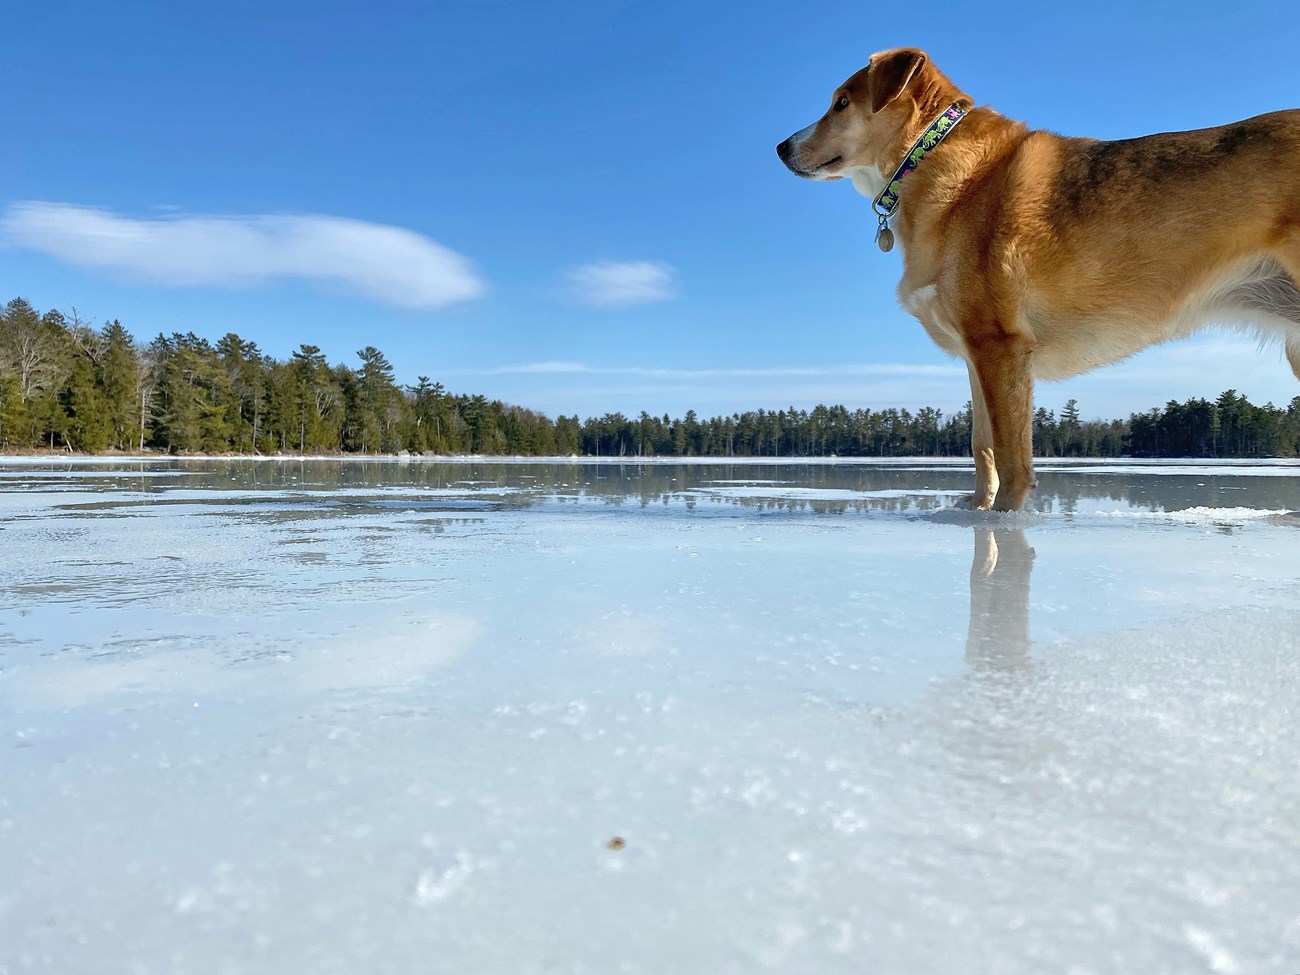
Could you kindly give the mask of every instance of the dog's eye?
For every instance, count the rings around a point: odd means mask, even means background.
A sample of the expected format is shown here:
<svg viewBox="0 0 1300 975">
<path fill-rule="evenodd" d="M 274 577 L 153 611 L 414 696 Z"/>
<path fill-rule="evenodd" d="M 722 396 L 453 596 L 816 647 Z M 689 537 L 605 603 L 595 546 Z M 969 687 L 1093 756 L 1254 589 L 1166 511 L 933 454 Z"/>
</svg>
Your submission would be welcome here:
<svg viewBox="0 0 1300 975">
<path fill-rule="evenodd" d="M 843 110 L 849 105 L 849 99 L 847 95 L 841 95 L 836 101 L 833 106 L 834 110 L 838 112 Z"/>
</svg>

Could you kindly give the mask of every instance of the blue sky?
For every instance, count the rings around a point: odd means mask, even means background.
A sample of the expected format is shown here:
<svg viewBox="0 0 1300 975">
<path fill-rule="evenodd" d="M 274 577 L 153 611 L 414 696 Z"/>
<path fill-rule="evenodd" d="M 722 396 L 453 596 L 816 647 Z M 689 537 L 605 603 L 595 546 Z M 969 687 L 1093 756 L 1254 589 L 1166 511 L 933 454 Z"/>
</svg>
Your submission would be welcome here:
<svg viewBox="0 0 1300 975">
<path fill-rule="evenodd" d="M 774 156 L 776 143 L 823 112 L 833 87 L 883 47 L 917 45 L 979 101 L 1038 127 L 1107 139 L 1216 124 L 1300 104 L 1300 33 L 1292 3 L 1020 5 L 930 3 L 837 9 L 779 2 L 350 2 L 96 3 L 49 0 L 7 11 L 0 56 L 8 135 L 0 160 L 0 294 L 102 320 L 117 317 L 141 339 L 187 329 L 213 339 L 232 329 L 281 359 L 303 342 L 321 345 L 332 361 L 355 362 L 354 350 L 371 343 L 386 352 L 404 383 L 423 373 L 457 391 L 481 392 L 551 413 L 721 413 L 779 405 L 960 406 L 968 397 L 964 368 L 941 354 L 894 300 L 901 258 L 876 251 L 869 203 L 844 184 L 811 184 L 792 177 Z M 1071 382 L 1039 385 L 1038 402 L 1053 409 L 1076 397 L 1085 416 L 1111 416 L 1233 386 L 1259 401 L 1287 402 L 1300 388 L 1278 352 L 1218 334 L 1161 348 Z"/>
</svg>

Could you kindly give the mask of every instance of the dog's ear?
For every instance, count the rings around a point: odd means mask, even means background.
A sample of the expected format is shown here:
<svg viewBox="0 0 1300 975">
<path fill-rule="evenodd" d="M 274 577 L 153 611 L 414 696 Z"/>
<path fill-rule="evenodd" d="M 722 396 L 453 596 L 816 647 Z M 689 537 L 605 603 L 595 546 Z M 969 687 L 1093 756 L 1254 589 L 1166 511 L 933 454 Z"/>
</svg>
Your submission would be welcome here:
<svg viewBox="0 0 1300 975">
<path fill-rule="evenodd" d="M 927 60 L 924 52 L 911 48 L 892 51 L 872 60 L 868 76 L 868 85 L 873 113 L 877 113 L 888 104 L 900 96 Z"/>
</svg>

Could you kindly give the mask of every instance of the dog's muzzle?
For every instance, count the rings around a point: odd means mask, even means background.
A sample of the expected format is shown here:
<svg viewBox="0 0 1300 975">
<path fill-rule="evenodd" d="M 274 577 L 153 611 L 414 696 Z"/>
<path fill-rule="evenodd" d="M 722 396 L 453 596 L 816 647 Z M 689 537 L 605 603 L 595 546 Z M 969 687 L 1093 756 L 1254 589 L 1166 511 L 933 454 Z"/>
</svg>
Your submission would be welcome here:
<svg viewBox="0 0 1300 975">
<path fill-rule="evenodd" d="M 820 171 L 841 161 L 842 157 L 838 156 L 815 165 L 810 165 L 803 152 L 807 134 L 813 128 L 810 126 L 786 139 L 777 146 L 777 155 L 792 173 L 806 179 L 817 179 Z"/>
<path fill-rule="evenodd" d="M 791 136 L 777 146 L 777 153 L 782 163 L 796 175 L 806 178 L 810 175 L 801 165 L 795 144 L 796 136 Z"/>
</svg>

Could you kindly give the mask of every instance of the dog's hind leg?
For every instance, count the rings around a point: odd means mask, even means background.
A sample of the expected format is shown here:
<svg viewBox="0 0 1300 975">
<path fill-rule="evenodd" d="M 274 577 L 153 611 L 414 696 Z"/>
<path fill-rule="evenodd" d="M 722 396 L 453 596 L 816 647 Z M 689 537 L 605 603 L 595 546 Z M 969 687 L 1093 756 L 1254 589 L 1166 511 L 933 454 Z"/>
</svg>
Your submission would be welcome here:
<svg viewBox="0 0 1300 975">
<path fill-rule="evenodd" d="M 1274 287 L 1265 289 L 1266 301 L 1253 303 L 1291 324 L 1285 342 L 1286 357 L 1296 377 L 1300 380 L 1300 238 L 1293 234 L 1283 247 L 1278 248 L 1275 255 L 1285 273 L 1277 275 L 1271 283 Z"/>
</svg>

